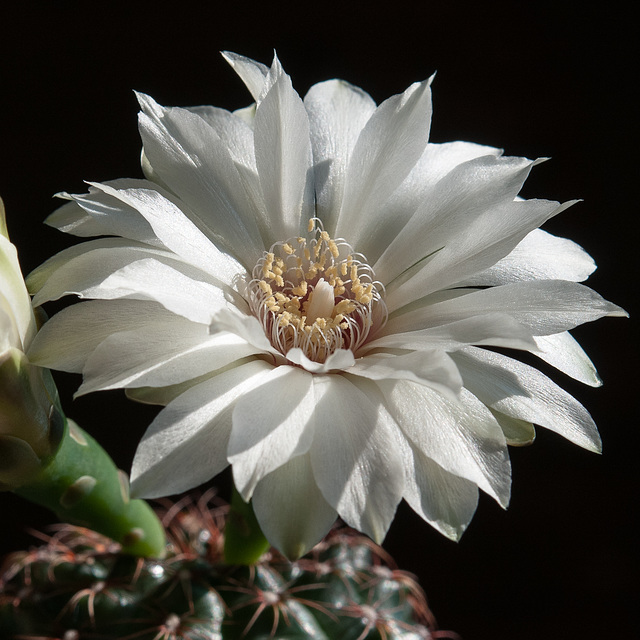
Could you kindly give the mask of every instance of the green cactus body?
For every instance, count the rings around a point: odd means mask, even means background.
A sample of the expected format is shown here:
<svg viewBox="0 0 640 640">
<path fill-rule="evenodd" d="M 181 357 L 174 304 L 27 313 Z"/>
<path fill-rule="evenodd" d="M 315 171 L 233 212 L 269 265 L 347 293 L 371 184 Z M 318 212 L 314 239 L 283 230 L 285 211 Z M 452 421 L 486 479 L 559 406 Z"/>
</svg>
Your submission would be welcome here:
<svg viewBox="0 0 640 640">
<path fill-rule="evenodd" d="M 437 631 L 421 589 L 410 575 L 395 569 L 386 554 L 369 540 L 346 529 L 337 529 L 302 559 L 291 563 L 274 551 L 267 552 L 255 566 L 222 565 L 224 507 L 211 511 L 193 505 L 185 509 L 169 508 L 163 517 L 171 539 L 165 559 L 144 559 L 120 554 L 118 545 L 93 531 L 69 525 L 61 525 L 45 546 L 9 555 L 0 574 L 0 637 L 4 639 L 116 640 L 372 640 L 415 640 L 458 636 Z"/>
</svg>

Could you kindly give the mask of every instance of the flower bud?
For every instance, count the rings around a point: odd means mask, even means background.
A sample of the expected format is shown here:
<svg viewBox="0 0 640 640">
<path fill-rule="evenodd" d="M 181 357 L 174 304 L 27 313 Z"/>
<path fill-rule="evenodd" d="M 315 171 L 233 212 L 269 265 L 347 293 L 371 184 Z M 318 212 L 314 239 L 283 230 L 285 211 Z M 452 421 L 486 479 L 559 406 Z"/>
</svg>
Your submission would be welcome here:
<svg viewBox="0 0 640 640">
<path fill-rule="evenodd" d="M 5 221 L 4 208 L 0 199 L 0 490 L 12 489 L 20 486 L 48 463 L 60 444 L 64 431 L 64 417 L 59 407 L 56 389 L 49 371 L 30 364 L 25 353 L 36 331 L 36 324 L 29 297 L 19 265 L 15 247 L 9 240 Z"/>
</svg>

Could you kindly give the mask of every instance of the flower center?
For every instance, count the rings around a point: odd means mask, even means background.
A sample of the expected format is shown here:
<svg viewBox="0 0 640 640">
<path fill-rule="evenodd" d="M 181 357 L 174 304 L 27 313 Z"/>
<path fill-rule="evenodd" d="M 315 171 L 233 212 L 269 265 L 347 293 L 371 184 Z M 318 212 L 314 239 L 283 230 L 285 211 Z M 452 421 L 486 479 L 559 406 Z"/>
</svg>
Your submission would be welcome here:
<svg viewBox="0 0 640 640">
<path fill-rule="evenodd" d="M 322 227 L 320 220 L 314 218 L 309 221 L 308 236 L 275 243 L 256 264 L 249 287 L 249 303 L 253 313 L 259 319 L 272 345 L 284 355 L 292 348 L 301 348 L 310 360 L 321 363 L 337 349 L 349 349 L 355 352 L 364 343 L 374 327 L 379 328 L 386 322 L 387 310 L 381 295 L 382 285 L 374 279 L 373 271 L 361 254 L 355 253 L 349 244 L 341 239 L 333 240 Z"/>
</svg>

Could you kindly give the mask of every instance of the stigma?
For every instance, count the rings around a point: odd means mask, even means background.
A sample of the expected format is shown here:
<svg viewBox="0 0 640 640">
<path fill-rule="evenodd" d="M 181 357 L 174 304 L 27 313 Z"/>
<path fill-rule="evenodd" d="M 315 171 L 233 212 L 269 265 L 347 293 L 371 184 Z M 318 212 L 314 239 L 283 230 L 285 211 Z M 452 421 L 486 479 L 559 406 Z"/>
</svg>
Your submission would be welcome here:
<svg viewBox="0 0 640 640">
<path fill-rule="evenodd" d="M 273 347 L 285 355 L 291 348 L 300 348 L 310 360 L 322 363 L 337 349 L 349 349 L 355 353 L 387 320 L 387 311 L 382 296 L 384 287 L 375 280 L 373 271 L 361 254 L 355 253 L 350 245 L 342 239 L 333 240 L 317 218 L 311 218 L 307 228 L 307 237 L 299 237 L 275 243 L 255 265 L 248 288 L 249 303 L 253 313 L 260 322 Z"/>
</svg>

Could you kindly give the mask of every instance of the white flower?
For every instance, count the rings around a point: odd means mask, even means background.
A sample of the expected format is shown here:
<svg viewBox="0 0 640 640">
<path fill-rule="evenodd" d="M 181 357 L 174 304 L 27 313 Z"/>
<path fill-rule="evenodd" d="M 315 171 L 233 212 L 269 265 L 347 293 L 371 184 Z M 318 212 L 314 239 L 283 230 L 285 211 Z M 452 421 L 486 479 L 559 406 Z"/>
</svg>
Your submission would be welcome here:
<svg viewBox="0 0 640 640">
<path fill-rule="evenodd" d="M 598 431 L 584 408 L 538 370 L 486 347 L 528 350 L 583 383 L 600 385 L 592 363 L 567 331 L 580 324 L 623 311 L 580 283 L 596 268 L 588 255 L 574 243 L 537 229 L 542 223 L 572 204 L 516 197 L 535 161 L 502 155 L 500 150 L 464 142 L 427 144 L 431 115 L 430 79 L 376 106 L 367 93 L 338 79 L 315 84 L 301 101 L 276 58 L 270 68 L 234 54 L 224 54 L 254 96 L 255 105 L 233 113 L 213 107 L 165 108 L 140 94 L 144 179 L 95 184 L 51 216 L 50 224 L 80 236 L 100 236 L 54 256 L 30 277 L 36 305 L 70 294 L 95 300 L 66 308 L 43 327 L 29 355 L 42 365 L 85 374 L 79 393 L 121 387 L 138 400 L 166 405 L 143 436 L 133 464 L 132 487 L 137 496 L 152 497 L 185 491 L 213 477 L 231 463 L 235 484 L 245 499 L 251 498 L 262 529 L 274 545 L 294 558 L 325 535 L 337 515 L 380 542 L 401 499 L 446 536 L 459 538 L 475 512 L 479 487 L 505 506 L 510 498 L 510 468 L 507 445 L 532 442 L 535 422 L 586 448 L 599 451 Z"/>
<path fill-rule="evenodd" d="M 25 354 L 37 330 L 35 317 L 19 264 L 16 248 L 9 239 L 2 200 L 0 200 L 0 490 L 16 488 L 40 470 L 53 454 L 60 443 L 64 428 L 63 418 L 56 407 L 57 394 L 49 373 L 31 364 Z"/>
</svg>

